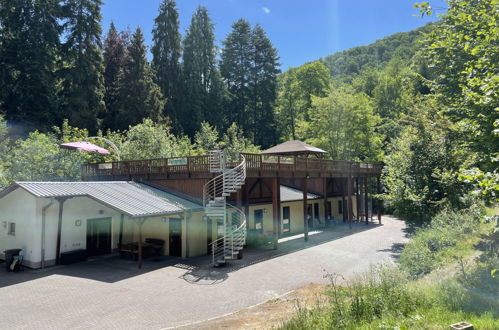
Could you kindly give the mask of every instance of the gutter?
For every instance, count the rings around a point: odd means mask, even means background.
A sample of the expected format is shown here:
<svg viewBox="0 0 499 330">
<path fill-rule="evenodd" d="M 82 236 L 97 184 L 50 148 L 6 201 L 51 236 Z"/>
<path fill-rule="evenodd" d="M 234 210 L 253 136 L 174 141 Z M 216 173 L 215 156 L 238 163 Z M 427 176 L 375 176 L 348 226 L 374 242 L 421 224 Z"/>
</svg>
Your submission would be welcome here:
<svg viewBox="0 0 499 330">
<path fill-rule="evenodd" d="M 49 207 L 54 204 L 55 199 L 52 197 L 47 205 L 42 208 L 42 221 L 41 242 L 41 268 L 44 269 L 45 267 L 45 236 L 46 212 Z"/>
</svg>

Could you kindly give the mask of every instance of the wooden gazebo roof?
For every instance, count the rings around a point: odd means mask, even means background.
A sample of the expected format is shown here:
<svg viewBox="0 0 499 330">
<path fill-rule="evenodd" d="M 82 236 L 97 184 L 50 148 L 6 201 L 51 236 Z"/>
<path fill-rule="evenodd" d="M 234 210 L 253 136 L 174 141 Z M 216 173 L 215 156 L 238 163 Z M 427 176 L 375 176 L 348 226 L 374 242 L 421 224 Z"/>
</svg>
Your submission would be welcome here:
<svg viewBox="0 0 499 330">
<path fill-rule="evenodd" d="M 270 148 L 261 152 L 261 154 L 266 155 L 294 156 L 308 156 L 313 155 L 321 159 L 326 152 L 326 151 L 303 142 L 298 140 L 294 140 L 290 141 L 287 141 Z"/>
</svg>

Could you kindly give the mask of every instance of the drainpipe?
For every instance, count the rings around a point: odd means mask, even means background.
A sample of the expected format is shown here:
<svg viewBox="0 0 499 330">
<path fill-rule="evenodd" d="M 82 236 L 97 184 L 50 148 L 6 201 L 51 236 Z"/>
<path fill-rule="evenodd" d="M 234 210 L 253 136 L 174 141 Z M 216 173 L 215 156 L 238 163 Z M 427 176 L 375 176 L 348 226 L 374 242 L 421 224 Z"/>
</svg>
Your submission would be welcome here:
<svg viewBox="0 0 499 330">
<path fill-rule="evenodd" d="M 41 242 L 41 268 L 44 269 L 45 267 L 45 230 L 46 216 L 46 212 L 49 207 L 54 204 L 55 199 L 51 198 L 48 204 L 42 208 L 42 223 Z"/>
</svg>

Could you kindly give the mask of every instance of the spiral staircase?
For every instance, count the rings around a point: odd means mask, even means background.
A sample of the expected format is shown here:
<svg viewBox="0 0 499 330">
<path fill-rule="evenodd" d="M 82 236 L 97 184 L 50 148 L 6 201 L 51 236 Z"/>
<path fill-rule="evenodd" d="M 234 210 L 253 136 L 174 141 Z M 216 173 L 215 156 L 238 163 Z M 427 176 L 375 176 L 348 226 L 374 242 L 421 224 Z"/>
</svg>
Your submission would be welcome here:
<svg viewBox="0 0 499 330">
<path fill-rule="evenodd" d="M 205 185 L 203 193 L 203 202 L 206 215 L 217 222 L 217 233 L 219 227 L 223 225 L 223 234 L 220 233 L 218 238 L 210 244 L 213 266 L 216 267 L 226 263 L 226 261 L 236 259 L 246 242 L 246 218 L 243 211 L 227 202 L 227 198 L 232 193 L 236 192 L 244 184 L 246 177 L 246 162 L 244 156 L 239 155 L 239 164 L 232 168 L 227 168 L 227 163 L 224 151 L 219 150 L 215 151 L 211 151 L 209 155 L 209 165 L 211 173 L 220 173 L 212 179 Z"/>
</svg>

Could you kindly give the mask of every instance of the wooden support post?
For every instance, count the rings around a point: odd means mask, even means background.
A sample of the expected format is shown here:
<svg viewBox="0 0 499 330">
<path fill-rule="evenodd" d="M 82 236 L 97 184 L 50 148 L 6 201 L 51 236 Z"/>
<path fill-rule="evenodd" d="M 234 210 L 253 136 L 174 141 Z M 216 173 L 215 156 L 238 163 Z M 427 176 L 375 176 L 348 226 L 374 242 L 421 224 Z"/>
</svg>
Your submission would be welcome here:
<svg viewBox="0 0 499 330">
<path fill-rule="evenodd" d="M 245 183 L 242 187 L 243 197 L 242 195 L 244 207 L 244 212 L 246 219 L 246 227 L 248 231 L 249 229 L 249 194 L 248 187 Z"/>
<path fill-rule="evenodd" d="M 381 224 L 381 210 L 382 202 L 381 197 L 378 197 L 377 202 L 377 211 L 379 224 Z M 377 194 L 380 195 L 381 193 L 381 179 L 379 175 L 377 178 Z"/>
<path fill-rule="evenodd" d="M 303 206 L 304 226 L 304 237 L 305 241 L 308 241 L 308 209 L 308 192 L 307 194 L 308 186 L 308 178 L 304 178 L 306 179 L 303 179 Z"/>
<path fill-rule="evenodd" d="M 273 221 L 273 237 L 274 249 L 278 249 L 278 242 L 280 222 L 280 208 L 281 210 L 280 201 L 280 182 L 279 178 L 272 178 L 272 199 Z"/>
<path fill-rule="evenodd" d="M 347 188 L 348 200 L 347 205 L 348 203 L 347 216 L 348 220 L 350 228 L 351 228 L 352 224 L 353 211 L 352 202 L 352 177 L 350 173 L 347 180 Z"/>
<path fill-rule="evenodd" d="M 346 182 L 345 178 L 340 178 L 342 179 L 339 179 L 341 183 L 341 187 L 342 203 L 342 214 L 343 222 L 346 222 L 347 218 L 347 211 L 345 194 Z"/>
<path fill-rule="evenodd" d="M 118 249 L 122 249 L 121 248 L 123 242 L 123 238 L 124 220 L 124 214 L 121 214 L 120 223 L 119 239 L 118 242 Z"/>
<path fill-rule="evenodd" d="M 368 184 L 369 182 L 368 177 L 365 177 L 365 199 L 364 203 L 365 213 L 365 224 L 368 225 L 369 223 L 369 208 L 368 210 L 369 204 L 369 191 L 368 193 L 369 188 Z"/>
<path fill-rule="evenodd" d="M 141 269 L 142 267 L 142 226 L 145 221 L 145 218 L 141 219 L 140 218 L 137 222 L 139 228 L 138 237 L 138 261 L 137 259 L 138 264 L 138 268 Z"/>
<path fill-rule="evenodd" d="M 68 199 L 63 197 L 61 198 L 57 198 L 57 199 L 59 203 L 58 222 L 57 240 L 56 251 L 56 265 L 60 264 L 61 243 L 62 229 L 62 224 L 63 208 L 64 202 Z"/>
<path fill-rule="evenodd" d="M 328 222 L 327 217 L 327 205 L 328 207 L 327 198 L 327 179 L 328 178 L 324 177 L 323 182 L 323 189 L 324 207 L 324 218 L 323 216 L 324 222 L 324 223 L 325 228 Z"/>
<path fill-rule="evenodd" d="M 360 185 L 361 187 L 360 181 L 360 177 L 358 177 L 355 179 L 356 185 L 356 190 L 355 188 L 356 198 L 356 209 L 357 213 L 356 217 L 358 221 L 360 221 L 360 217 L 361 211 L 360 207 L 361 205 L 361 192 Z"/>
</svg>

